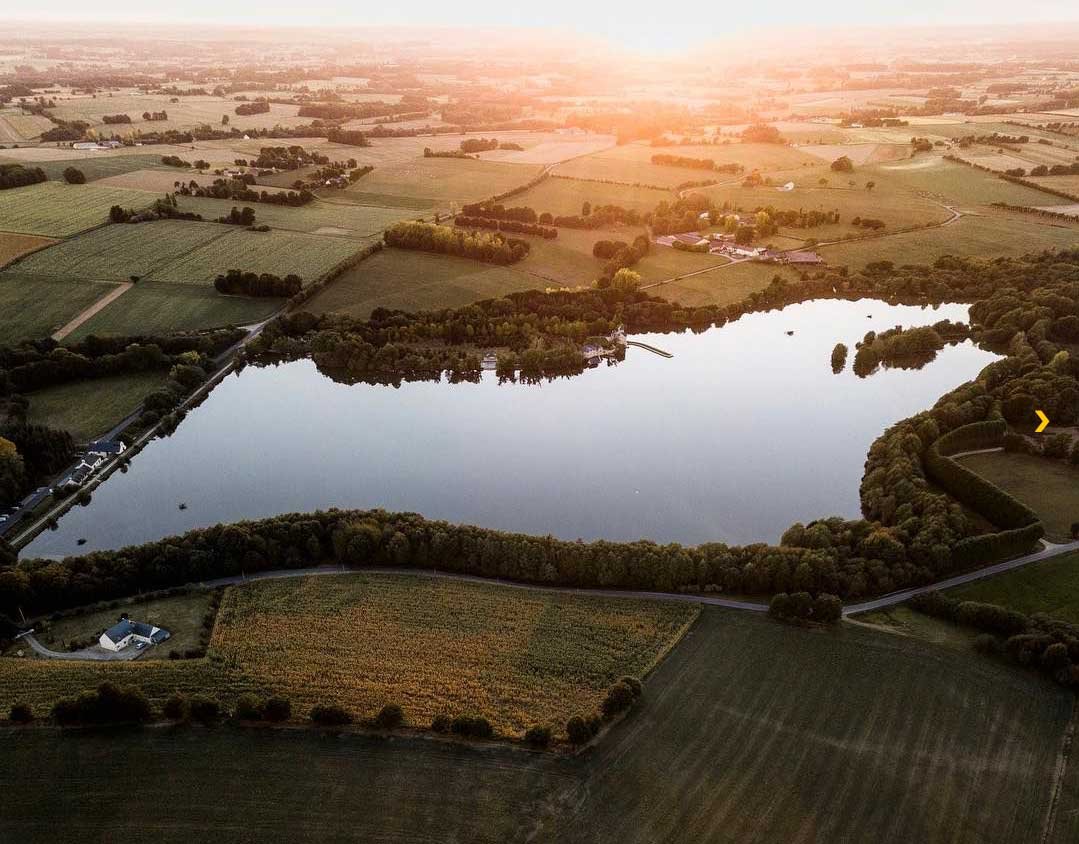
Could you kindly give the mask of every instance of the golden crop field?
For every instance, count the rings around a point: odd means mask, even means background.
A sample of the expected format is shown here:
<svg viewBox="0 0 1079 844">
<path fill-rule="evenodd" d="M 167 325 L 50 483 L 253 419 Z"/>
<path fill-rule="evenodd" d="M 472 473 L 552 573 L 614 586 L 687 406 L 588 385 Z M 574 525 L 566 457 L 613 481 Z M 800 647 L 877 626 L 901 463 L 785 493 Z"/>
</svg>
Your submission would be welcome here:
<svg viewBox="0 0 1079 844">
<path fill-rule="evenodd" d="M 408 724 L 426 728 L 435 714 L 486 716 L 498 732 L 513 737 L 535 724 L 551 724 L 559 734 L 569 716 L 593 712 L 619 676 L 644 676 L 681 638 L 700 610 L 692 604 L 584 597 L 401 575 L 348 574 L 264 581 L 228 589 L 220 609 L 207 657 L 199 660 L 138 660 L 131 662 L 58 661 L 14 656 L 0 657 L 0 713 L 19 701 L 27 703 L 43 718 L 58 699 L 92 688 L 105 680 L 141 687 L 157 709 L 174 691 L 215 696 L 230 708 L 241 693 L 280 694 L 292 700 L 294 716 L 302 719 L 315 703 L 338 703 L 358 718 L 374 716 L 387 702 L 402 705 Z M 65 620 L 65 628 L 96 631 L 101 621 L 94 615 L 81 626 L 77 618 Z M 139 618 L 140 605 L 124 608 Z"/>
<path fill-rule="evenodd" d="M 223 601 L 210 652 L 255 682 L 293 700 L 294 711 L 305 712 L 316 703 L 338 703 L 358 717 L 372 717 L 387 702 L 401 705 L 410 724 L 426 727 L 434 715 L 471 713 L 487 717 L 498 732 L 515 736 L 538 722 L 561 727 L 571 715 L 594 711 L 618 676 L 645 674 L 680 637 L 699 612 L 695 605 L 572 596 L 410 576 L 347 575 L 261 582 L 230 591 Z"/>
<path fill-rule="evenodd" d="M 0 268 L 16 258 L 27 253 L 56 242 L 54 239 L 30 235 L 26 235 L 4 232 L 0 232 Z"/>
</svg>

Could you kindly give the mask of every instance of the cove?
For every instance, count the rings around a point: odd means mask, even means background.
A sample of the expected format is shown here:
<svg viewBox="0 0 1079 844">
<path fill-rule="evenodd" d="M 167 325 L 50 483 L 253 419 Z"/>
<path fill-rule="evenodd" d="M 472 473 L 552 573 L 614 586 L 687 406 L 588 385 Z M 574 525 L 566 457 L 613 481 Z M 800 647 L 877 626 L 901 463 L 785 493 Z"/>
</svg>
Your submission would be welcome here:
<svg viewBox="0 0 1079 844">
<path fill-rule="evenodd" d="M 883 369 L 860 379 L 849 368 L 834 375 L 829 360 L 835 342 L 853 348 L 866 331 L 968 319 L 966 305 L 916 307 L 874 301 L 817 300 L 758 314 L 700 333 L 638 335 L 633 338 L 674 354 L 670 360 L 631 346 L 624 361 L 541 384 L 500 383 L 491 371 L 477 383 L 404 383 L 400 387 L 337 383 L 306 360 L 265 367 L 249 366 L 227 379 L 166 438 L 155 440 L 97 489 L 89 506 L 75 507 L 25 548 L 22 556 L 59 556 L 135 544 L 213 524 L 314 509 L 378 507 L 499 529 L 567 538 L 731 543 L 776 542 L 789 524 L 833 515 L 859 517 L 858 488 L 868 447 L 891 424 L 924 409 L 997 358 L 969 342 L 947 347 L 921 369 Z"/>
</svg>

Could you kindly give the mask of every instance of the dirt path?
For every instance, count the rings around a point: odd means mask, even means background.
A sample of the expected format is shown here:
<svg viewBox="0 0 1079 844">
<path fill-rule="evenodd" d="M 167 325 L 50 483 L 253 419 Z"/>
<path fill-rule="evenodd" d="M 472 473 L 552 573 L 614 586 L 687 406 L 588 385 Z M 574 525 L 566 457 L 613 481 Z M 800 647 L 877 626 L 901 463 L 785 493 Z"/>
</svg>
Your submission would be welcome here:
<svg viewBox="0 0 1079 844">
<path fill-rule="evenodd" d="M 52 339 L 59 341 L 63 339 L 74 331 L 84 323 L 114 301 L 134 285 L 132 282 L 121 282 L 116 287 L 93 304 L 84 310 L 52 335 Z"/>
</svg>

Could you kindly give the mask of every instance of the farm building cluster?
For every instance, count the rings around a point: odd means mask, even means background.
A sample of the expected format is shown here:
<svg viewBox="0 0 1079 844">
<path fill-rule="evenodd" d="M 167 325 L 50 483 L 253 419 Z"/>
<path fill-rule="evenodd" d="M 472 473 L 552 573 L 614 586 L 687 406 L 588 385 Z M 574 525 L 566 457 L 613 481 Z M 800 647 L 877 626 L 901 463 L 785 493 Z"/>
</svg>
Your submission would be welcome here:
<svg viewBox="0 0 1079 844">
<path fill-rule="evenodd" d="M 781 264 L 804 265 L 818 265 L 825 262 L 816 252 L 808 250 L 777 250 L 745 244 L 736 243 L 733 235 L 725 233 L 714 233 L 703 235 L 697 232 L 689 232 L 656 237 L 655 244 L 664 246 L 723 255 L 735 259 L 750 259 Z"/>
</svg>

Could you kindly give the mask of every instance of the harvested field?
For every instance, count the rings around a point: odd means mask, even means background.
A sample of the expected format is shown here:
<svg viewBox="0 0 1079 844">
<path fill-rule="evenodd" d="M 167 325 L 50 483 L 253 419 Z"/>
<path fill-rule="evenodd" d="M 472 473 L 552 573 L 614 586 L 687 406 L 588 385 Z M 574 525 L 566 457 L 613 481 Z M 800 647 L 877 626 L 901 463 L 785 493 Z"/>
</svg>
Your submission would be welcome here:
<svg viewBox="0 0 1079 844">
<path fill-rule="evenodd" d="M 21 256 L 57 242 L 55 239 L 29 235 L 16 234 L 0 231 L 0 268 Z"/>
<path fill-rule="evenodd" d="M 28 186 L 0 191 L 0 225 L 5 231 L 54 237 L 66 237 L 107 222 L 109 210 L 113 205 L 135 208 L 148 207 L 157 197 L 150 193 L 91 185 L 71 185 L 55 182 L 46 182 Z"/>
<path fill-rule="evenodd" d="M 797 146 L 798 150 L 815 156 L 829 163 L 842 156 L 848 157 L 857 167 L 869 164 L 902 160 L 910 158 L 910 144 L 889 144 L 863 143 L 861 144 L 808 144 Z"/>
</svg>

